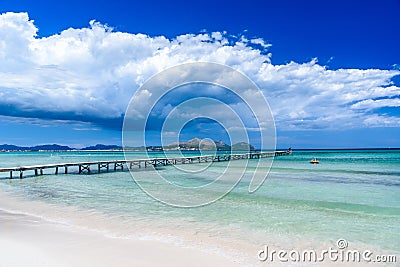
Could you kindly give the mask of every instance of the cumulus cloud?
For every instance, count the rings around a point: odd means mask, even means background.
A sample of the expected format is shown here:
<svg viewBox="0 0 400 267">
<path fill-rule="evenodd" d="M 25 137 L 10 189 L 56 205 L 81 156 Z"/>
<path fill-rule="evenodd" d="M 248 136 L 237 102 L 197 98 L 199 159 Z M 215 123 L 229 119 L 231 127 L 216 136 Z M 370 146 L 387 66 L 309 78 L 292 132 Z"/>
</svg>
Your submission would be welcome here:
<svg viewBox="0 0 400 267">
<path fill-rule="evenodd" d="M 98 126 L 120 128 L 123 116 L 129 101 L 135 91 L 149 78 L 163 69 L 182 63 L 199 61 L 226 64 L 249 76 L 263 91 L 269 102 L 278 127 L 287 130 L 358 127 L 389 126 L 400 126 L 398 114 L 379 113 L 379 108 L 399 106 L 400 88 L 393 84 L 391 78 L 400 74 L 400 70 L 356 69 L 329 70 L 318 64 L 316 59 L 306 63 L 291 62 L 283 65 L 275 65 L 271 63 L 271 54 L 265 52 L 271 46 L 261 39 L 235 38 L 224 32 L 179 35 L 172 40 L 162 36 L 151 37 L 147 35 L 118 32 L 96 21 L 90 21 L 88 28 L 76 29 L 70 28 L 52 36 L 39 38 L 37 34 L 38 29 L 27 13 L 10 13 L 0 14 L 0 116 L 29 118 L 42 120 L 91 123 Z M 144 100 L 149 95 L 143 95 Z"/>
<path fill-rule="evenodd" d="M 391 78 L 400 73 L 395 71 L 371 69 L 367 70 L 351 69 L 327 70 L 324 66 L 318 65 L 316 59 L 310 62 L 301 64 L 292 62 L 285 65 L 275 66 L 271 64 L 264 64 L 260 70 L 260 76 L 254 78 L 262 88 L 266 88 L 264 91 L 270 102 L 277 121 L 287 129 L 301 129 L 340 128 L 372 126 L 371 121 L 372 115 L 370 111 L 382 107 L 394 106 L 398 102 L 400 94 L 400 88 L 394 85 Z M 379 116 L 385 121 L 393 119 L 391 123 L 380 123 L 376 120 L 374 126 L 400 126 L 397 119 L 389 114 Z"/>
</svg>

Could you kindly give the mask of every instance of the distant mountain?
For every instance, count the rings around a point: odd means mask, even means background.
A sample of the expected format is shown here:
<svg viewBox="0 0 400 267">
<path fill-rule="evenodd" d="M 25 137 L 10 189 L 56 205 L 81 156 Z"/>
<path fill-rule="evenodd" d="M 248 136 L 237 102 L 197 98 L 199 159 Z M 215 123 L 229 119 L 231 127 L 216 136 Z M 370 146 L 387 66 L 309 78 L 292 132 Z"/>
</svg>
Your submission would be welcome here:
<svg viewBox="0 0 400 267">
<path fill-rule="evenodd" d="M 2 145 L 0 145 L 0 150 L 7 151 L 37 151 L 42 150 L 55 151 L 59 151 L 72 150 L 74 149 L 67 146 L 63 146 L 55 144 L 53 144 L 39 145 L 31 147 L 24 147 L 12 145 L 4 144 Z"/>
<path fill-rule="evenodd" d="M 1 145 L 0 146 L 0 150 L 7 150 L 5 151 L 10 150 L 27 150 L 30 148 L 28 147 L 21 147 L 13 145 L 5 144 Z"/>
<path fill-rule="evenodd" d="M 255 151 L 255 147 L 250 144 L 249 144 L 245 142 L 240 142 L 238 143 L 233 145 L 232 148 L 233 151 Z"/>
<path fill-rule="evenodd" d="M 217 149 L 219 151 L 227 151 L 231 150 L 231 147 L 220 140 L 216 141 L 206 140 L 202 140 L 198 138 L 194 138 L 190 140 L 185 142 L 176 142 L 171 144 L 164 147 L 164 150 L 199 150 L 197 149 L 204 150 L 213 150 Z M 232 150 L 241 151 L 253 151 L 255 150 L 254 146 L 244 142 L 240 142 L 232 146 Z"/>
<path fill-rule="evenodd" d="M 194 138 L 190 140 L 185 142 L 176 142 L 166 146 L 164 146 L 164 150 L 200 150 L 198 149 L 205 150 L 213 150 L 217 149 L 220 150 L 220 147 L 214 142 L 210 140 L 202 140 L 198 138 Z M 223 147 L 225 146 L 221 146 L 221 148 Z"/>
<path fill-rule="evenodd" d="M 74 148 L 72 148 L 68 146 L 64 146 L 56 144 L 52 144 L 38 145 L 30 147 L 25 147 L 13 145 L 5 144 L 1 145 L 0 146 L 0 151 L 62 151 L 77 150 Z M 115 145 L 108 145 L 98 144 L 94 146 L 90 146 L 82 148 L 81 150 L 118 150 L 122 149 L 122 147 Z"/>
<path fill-rule="evenodd" d="M 216 141 L 206 140 L 202 140 L 198 138 L 194 138 L 190 140 L 185 142 L 176 142 L 169 145 L 163 147 L 159 146 L 141 147 L 132 147 L 126 148 L 127 150 L 138 151 L 146 151 L 146 149 L 151 151 L 170 150 L 209 150 L 209 151 L 217 149 L 219 151 L 231 151 L 231 146 L 226 144 L 222 140 Z M 64 146 L 56 144 L 52 144 L 38 145 L 30 147 L 26 147 L 4 144 L 0 146 L 0 151 L 62 151 L 77 150 L 68 146 Z M 97 145 L 85 147 L 79 150 L 122 150 L 122 146 L 112 145 L 97 144 Z M 255 150 L 254 146 L 244 142 L 240 142 L 232 146 L 233 151 L 253 151 Z"/>
<path fill-rule="evenodd" d="M 30 150 L 34 151 L 45 150 L 55 150 L 60 151 L 69 150 L 73 150 L 73 148 L 68 147 L 70 146 L 65 146 L 54 144 L 50 145 L 39 145 L 32 147 L 30 147 Z"/>
<path fill-rule="evenodd" d="M 81 150 L 122 150 L 122 147 L 115 145 L 110 145 L 98 144 L 94 146 L 90 146 L 82 148 Z"/>
<path fill-rule="evenodd" d="M 224 141 L 219 140 L 218 141 L 214 141 L 217 148 L 217 150 L 222 151 L 227 151 L 231 149 L 231 147 L 223 142 Z"/>
</svg>

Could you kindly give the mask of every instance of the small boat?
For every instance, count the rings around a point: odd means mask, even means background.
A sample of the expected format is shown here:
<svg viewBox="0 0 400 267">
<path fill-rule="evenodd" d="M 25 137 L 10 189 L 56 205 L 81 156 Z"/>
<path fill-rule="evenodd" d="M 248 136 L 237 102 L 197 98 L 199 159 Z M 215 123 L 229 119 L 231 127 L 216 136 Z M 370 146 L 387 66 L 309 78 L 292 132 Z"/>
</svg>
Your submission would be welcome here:
<svg viewBox="0 0 400 267">
<path fill-rule="evenodd" d="M 310 162 L 312 164 L 319 164 L 319 160 L 317 158 L 313 158 Z"/>
</svg>

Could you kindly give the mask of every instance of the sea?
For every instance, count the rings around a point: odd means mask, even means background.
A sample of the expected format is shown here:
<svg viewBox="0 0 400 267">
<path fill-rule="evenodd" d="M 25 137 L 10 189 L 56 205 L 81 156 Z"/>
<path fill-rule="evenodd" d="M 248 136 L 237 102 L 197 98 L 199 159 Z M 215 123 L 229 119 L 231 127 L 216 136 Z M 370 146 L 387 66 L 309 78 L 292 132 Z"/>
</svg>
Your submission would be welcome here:
<svg viewBox="0 0 400 267">
<path fill-rule="evenodd" d="M 0 173 L 0 190 L 16 197 L 25 203 L 36 203 L 24 208 L 26 212 L 48 219 L 98 230 L 116 238 L 126 238 L 161 239 L 166 242 L 185 242 L 178 235 L 184 233 L 195 241 L 197 237 L 202 237 L 204 247 L 207 239 L 225 240 L 225 247 L 240 248 L 241 244 L 251 244 L 254 249 L 253 259 L 257 259 L 258 248 L 268 245 L 277 249 L 302 249 L 335 247 L 338 240 L 345 241 L 348 248 L 400 254 L 400 150 L 294 150 L 292 154 L 275 158 L 266 180 L 256 192 L 250 194 L 248 189 L 249 181 L 245 179 L 238 182 L 232 191 L 210 204 L 193 208 L 174 207 L 158 201 L 142 190 L 129 171 L 104 171 L 98 174 L 96 168 L 89 174 L 78 174 L 77 170 L 71 169 L 68 174 L 54 174 L 54 169 L 45 170 L 44 175 L 36 176 L 29 172 L 24 173 L 24 179 L 19 180 L 17 172 L 13 179 L 9 179 L 9 173 Z M 124 159 L 124 153 L 116 151 L 70 151 L 64 152 L 0 152 L 0 168 L 4 167 L 73 162 L 100 161 Z M 217 162 L 207 166 L 208 172 L 185 172 L 172 166 L 163 166 L 155 170 L 136 170 L 133 176 L 147 178 L 160 173 L 174 179 L 182 185 L 201 185 L 208 181 L 213 181 L 217 174 L 227 168 L 237 168 L 235 164 L 229 167 L 227 162 Z M 147 184 L 156 190 L 171 194 L 168 189 L 154 179 L 148 179 Z M 204 187 L 205 193 L 218 194 L 218 185 L 211 188 Z M 129 152 L 131 157 L 143 158 L 145 152 Z M 247 167 L 250 171 L 257 167 L 256 160 L 250 160 Z M 310 164 L 310 160 L 316 157 L 320 164 Z M 154 153 L 150 157 L 162 157 L 161 153 Z M 45 205 L 42 209 L 36 208 Z"/>
</svg>

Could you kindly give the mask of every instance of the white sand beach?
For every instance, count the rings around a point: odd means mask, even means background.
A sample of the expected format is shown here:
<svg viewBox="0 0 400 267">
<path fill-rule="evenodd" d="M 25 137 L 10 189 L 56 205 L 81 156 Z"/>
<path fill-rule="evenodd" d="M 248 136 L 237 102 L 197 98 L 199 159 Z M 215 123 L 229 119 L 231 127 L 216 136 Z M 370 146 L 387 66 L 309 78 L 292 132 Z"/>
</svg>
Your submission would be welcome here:
<svg viewBox="0 0 400 267">
<path fill-rule="evenodd" d="M 40 217 L 22 213 L 26 211 L 9 211 L 10 206 L 16 206 L 8 201 L 16 200 L 6 194 L 0 192 L 0 219 L 0 245 L 1 257 L 0 266 L 55 266 L 140 266 L 240 266 L 234 259 L 216 253 L 154 240 L 111 237 L 106 235 L 102 232 L 71 225 L 46 220 Z"/>
<path fill-rule="evenodd" d="M 236 266 L 235 262 L 219 255 L 193 249 L 180 247 L 156 241 L 124 239 L 107 237 L 98 232 L 87 231 L 69 226 L 47 222 L 39 218 L 25 215 L 8 213 L 0 211 L 1 228 L 0 233 L 1 266 L 128 266 Z"/>
</svg>

